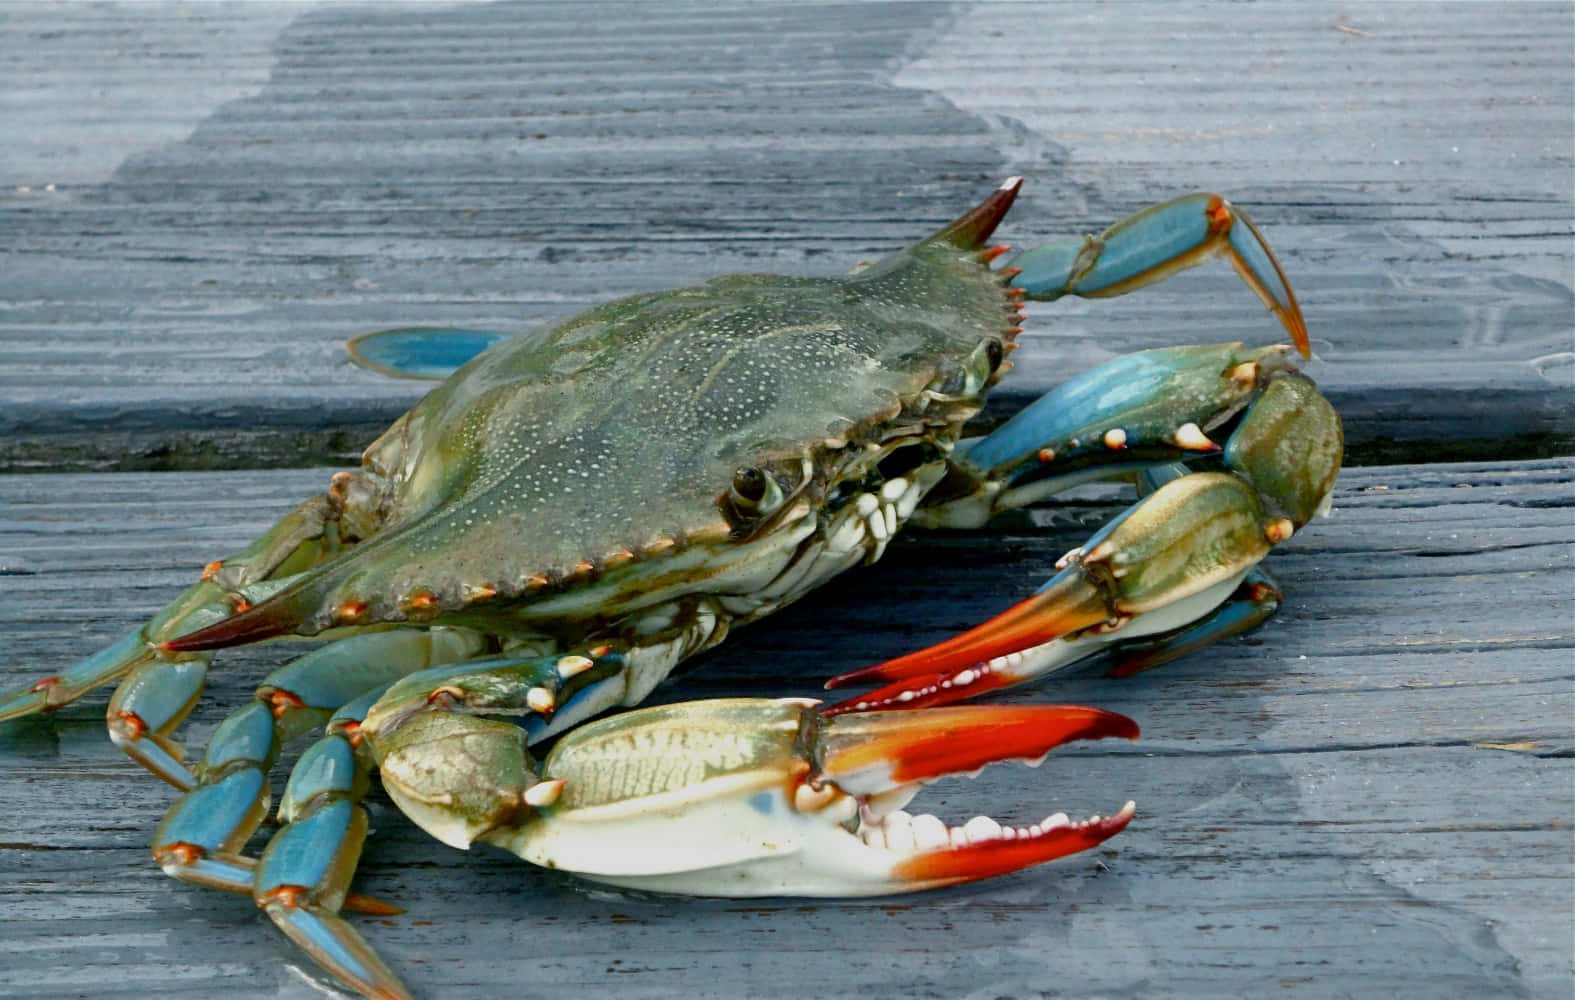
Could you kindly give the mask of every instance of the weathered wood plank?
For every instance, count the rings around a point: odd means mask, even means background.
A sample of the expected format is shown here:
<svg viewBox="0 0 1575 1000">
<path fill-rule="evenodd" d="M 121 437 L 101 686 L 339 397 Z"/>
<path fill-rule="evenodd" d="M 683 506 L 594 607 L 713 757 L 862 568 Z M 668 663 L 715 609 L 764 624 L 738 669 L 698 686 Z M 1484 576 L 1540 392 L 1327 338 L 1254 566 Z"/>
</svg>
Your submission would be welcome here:
<svg viewBox="0 0 1575 1000">
<path fill-rule="evenodd" d="M 1487 437 L 1524 449 L 1575 435 L 1571 246 L 1575 11 L 1569 4 L 1093 7 L 967 6 L 74 6 L 10 4 L 0 13 L 0 466 L 99 467 L 117 462 L 245 465 L 351 453 L 422 390 L 350 368 L 339 341 L 379 325 L 456 323 L 514 329 L 616 294 L 737 270 L 836 271 L 937 225 L 1009 172 L 1031 179 L 1011 239 L 1096 228 L 1154 198 L 1194 187 L 1225 189 L 1265 226 L 1301 295 L 1322 361 L 1313 368 L 1362 448 L 1389 436 L 1426 461 Z M 683 901 L 598 892 L 505 858 L 450 852 L 385 809 L 363 869 L 366 888 L 412 909 L 367 931 L 422 994 L 848 995 L 1221 994 L 1568 996 L 1571 982 L 1575 717 L 1571 568 L 1575 467 L 1564 461 L 1362 468 L 1344 475 L 1337 511 L 1273 557 L 1291 597 L 1278 619 L 1253 636 L 1125 682 L 1086 669 L 1014 698 L 1101 703 L 1142 721 L 1141 744 L 1076 749 L 1041 773 L 1002 768 L 927 794 L 942 815 L 1104 809 L 1135 795 L 1140 819 L 1100 855 L 970 889 L 879 902 Z M 243 902 L 173 884 L 149 865 L 145 845 L 171 795 L 112 750 L 98 700 L 0 729 L 0 994 L 64 998 L 132 988 L 182 996 L 318 996 L 318 975 Z M 326 478 L 314 469 L 208 475 L 0 476 L 0 685 L 38 676 L 135 625 L 217 554 L 234 548 Z M 1113 509 L 1099 496 L 969 534 L 923 537 L 735 640 L 663 696 L 814 692 L 821 676 L 941 638 L 1037 584 L 1057 555 Z M 1121 301 L 1038 306 L 1004 408 L 1110 353 L 1166 342 L 1276 336 L 1229 272 L 1214 268 Z M 228 653 L 190 727 L 199 742 L 286 649 Z"/>
<path fill-rule="evenodd" d="M 1575 437 L 1571 247 L 1574 67 L 1569 5 L 1170 6 L 1112 13 L 1096 6 L 601 6 L 559 5 L 149 7 L 8 5 L 0 13 L 0 115 L 23 137 L 0 155 L 0 461 L 13 468 L 101 467 L 140 451 L 144 463 L 250 465 L 354 450 L 358 441 L 318 432 L 386 423 L 421 391 L 350 367 L 339 346 L 346 337 L 379 326 L 446 323 L 516 330 L 618 293 L 675 285 L 732 270 L 833 271 L 896 246 L 951 216 L 1010 171 L 1031 178 L 1009 239 L 1096 229 L 1148 201 L 1197 186 L 1225 189 L 1258 215 L 1300 291 L 1323 363 L 1313 369 L 1346 414 L 1352 441 L 1516 438 L 1518 448 Z M 1119 302 L 1036 305 L 1018 375 L 997 397 L 1005 409 L 1114 352 L 1178 341 L 1279 336 L 1227 269 L 1217 268 Z"/>
<path fill-rule="evenodd" d="M 1039 772 L 1003 767 L 931 790 L 925 806 L 948 816 L 1110 808 L 1132 794 L 1140 818 L 1100 855 L 973 888 L 883 901 L 689 901 L 596 891 L 497 855 L 466 856 L 440 846 L 387 810 L 363 868 L 365 889 L 409 906 L 408 916 L 362 923 L 423 996 L 625 990 L 644 996 L 1117 993 L 1205 996 L 1268 990 L 1306 997 L 1407 994 L 1561 997 L 1568 993 L 1572 892 L 1569 824 L 1575 812 L 1575 624 L 1569 614 L 1575 462 L 1358 468 L 1344 474 L 1334 515 L 1293 539 L 1271 561 L 1290 595 L 1282 615 L 1254 636 L 1121 682 L 1087 669 L 1012 698 L 1098 703 L 1133 715 L 1146 729 L 1138 745 L 1077 748 Z M 10 804 L 0 862 L 0 993 L 59 998 L 100 992 L 108 982 L 178 996 L 316 996 L 304 964 L 247 903 L 169 882 L 148 862 L 145 843 L 171 795 L 108 744 L 100 699 L 0 729 L 0 800 Z M 256 473 L 0 476 L 0 622 L 9 640 L 0 686 L 38 675 L 130 628 L 215 554 L 233 547 L 326 478 L 324 469 Z M 813 691 L 826 673 L 918 645 L 986 615 L 1041 579 L 1056 556 L 1112 508 L 1096 500 L 1029 514 L 981 535 L 945 534 L 906 540 L 884 560 L 738 636 L 664 697 Z M 190 729 L 198 741 L 286 651 L 279 647 L 226 653 Z"/>
</svg>

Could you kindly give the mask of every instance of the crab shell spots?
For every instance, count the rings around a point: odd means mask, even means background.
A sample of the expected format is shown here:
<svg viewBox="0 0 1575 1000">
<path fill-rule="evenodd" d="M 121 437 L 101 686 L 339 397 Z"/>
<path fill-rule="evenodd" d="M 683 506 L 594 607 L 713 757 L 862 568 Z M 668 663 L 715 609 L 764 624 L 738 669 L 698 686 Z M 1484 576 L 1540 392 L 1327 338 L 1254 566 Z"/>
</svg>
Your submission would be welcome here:
<svg viewBox="0 0 1575 1000">
<path fill-rule="evenodd" d="M 491 586 L 502 600 L 580 582 L 614 562 L 653 557 L 704 540 L 726 540 L 731 530 L 722 507 L 739 467 L 800 467 L 806 458 L 893 418 L 949 365 L 954 367 L 987 341 L 1008 340 L 1003 281 L 968 250 L 931 239 L 845 278 L 729 276 L 695 288 L 617 300 L 495 346 L 478 356 L 418 404 L 367 451 L 396 478 L 384 529 L 279 596 L 275 619 L 296 618 L 303 633 L 333 624 L 333 610 L 353 600 L 370 606 L 359 622 L 402 618 L 409 595 L 428 592 L 445 612 L 462 607 L 480 585 Z M 933 432 L 955 438 L 955 424 Z"/>
</svg>

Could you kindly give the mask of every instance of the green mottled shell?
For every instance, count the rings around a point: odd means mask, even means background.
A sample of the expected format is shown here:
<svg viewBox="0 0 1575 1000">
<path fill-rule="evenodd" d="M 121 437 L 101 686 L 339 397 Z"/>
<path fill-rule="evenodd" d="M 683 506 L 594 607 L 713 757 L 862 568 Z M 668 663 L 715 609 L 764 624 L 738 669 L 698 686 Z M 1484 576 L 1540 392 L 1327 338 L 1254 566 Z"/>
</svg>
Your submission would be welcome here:
<svg viewBox="0 0 1575 1000">
<path fill-rule="evenodd" d="M 396 619 L 406 595 L 424 590 L 452 610 L 455 596 L 488 585 L 502 598 L 525 593 L 533 579 L 559 581 L 621 552 L 639 554 L 670 540 L 726 538 L 730 527 L 719 504 L 739 466 L 768 467 L 834 447 L 849 430 L 892 420 L 927 386 L 990 338 L 1005 339 L 1007 312 L 1001 277 L 987 270 L 975 252 L 928 241 L 845 278 L 806 278 L 746 275 L 717 278 L 699 287 L 614 301 L 492 347 L 434 390 L 368 451 L 368 462 L 395 486 L 382 532 L 322 569 L 312 585 L 320 626 L 344 600 L 366 603 L 370 619 Z"/>
</svg>

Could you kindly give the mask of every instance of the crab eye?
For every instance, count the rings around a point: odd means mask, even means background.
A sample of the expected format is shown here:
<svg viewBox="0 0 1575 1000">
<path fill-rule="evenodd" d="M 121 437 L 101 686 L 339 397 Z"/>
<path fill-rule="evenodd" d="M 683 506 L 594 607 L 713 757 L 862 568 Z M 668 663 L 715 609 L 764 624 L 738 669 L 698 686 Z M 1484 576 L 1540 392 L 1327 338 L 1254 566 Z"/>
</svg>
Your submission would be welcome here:
<svg viewBox="0 0 1575 1000">
<path fill-rule="evenodd" d="M 762 517 L 773 513 L 783 502 L 783 494 L 775 479 L 758 467 L 749 466 L 738 468 L 734 474 L 729 494 L 731 505 L 738 514 L 748 517 Z"/>
<path fill-rule="evenodd" d="M 955 379 L 948 377 L 941 391 L 953 395 L 971 395 L 980 392 L 1001 364 L 1004 356 L 1003 342 L 995 338 L 989 338 L 980 342 L 963 361 L 960 368 L 961 384 L 954 390 L 950 388 Z"/>
<path fill-rule="evenodd" d="M 735 500 L 750 503 L 756 503 L 763 498 L 766 490 L 766 477 L 761 470 L 755 467 L 741 467 L 735 471 L 732 488 Z"/>
</svg>

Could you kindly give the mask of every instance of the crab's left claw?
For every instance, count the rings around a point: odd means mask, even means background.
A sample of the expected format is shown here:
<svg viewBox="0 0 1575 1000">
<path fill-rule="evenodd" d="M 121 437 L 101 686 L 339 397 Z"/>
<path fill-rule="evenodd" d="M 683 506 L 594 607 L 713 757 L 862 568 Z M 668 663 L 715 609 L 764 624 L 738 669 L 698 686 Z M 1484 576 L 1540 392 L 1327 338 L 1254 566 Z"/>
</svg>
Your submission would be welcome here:
<svg viewBox="0 0 1575 1000">
<path fill-rule="evenodd" d="M 964 700 L 1045 674 L 1107 647 L 1143 643 L 1128 669 L 1155 664 L 1259 624 L 1278 606 L 1278 591 L 1255 566 L 1278 544 L 1328 508 L 1344 447 L 1339 417 L 1305 375 L 1274 371 L 1221 449 L 1192 422 L 1172 437 L 1222 457 L 1221 471 L 1186 472 L 1186 467 L 1151 466 L 1143 476 L 1163 484 L 1056 563 L 1057 573 L 1037 593 L 977 627 L 928 648 L 829 680 L 828 689 L 878 681 L 883 687 L 822 710 L 827 715 L 887 708 L 917 708 Z M 1000 482 L 1029 484 L 1000 492 L 1008 507 L 1036 494 L 1020 460 L 1000 462 Z M 1008 424 L 969 451 L 993 455 L 1004 438 L 1010 451 L 1022 441 L 1021 429 Z M 1111 450 L 1154 438 L 1149 426 L 1139 433 L 1108 432 Z M 1054 428 L 1060 411 L 1031 415 L 1044 426 Z M 1188 348 L 1197 358 L 1218 357 L 1218 348 Z M 1109 396 L 1120 396 L 1122 386 L 1107 386 Z M 1099 382 L 1096 378 L 1078 389 L 1079 396 Z M 1234 345 L 1223 345 L 1234 360 Z M 1147 358 L 1135 370 L 1155 363 Z"/>
<path fill-rule="evenodd" d="M 984 816 L 950 827 L 933 816 L 900 811 L 922 785 L 946 774 L 974 771 L 1007 758 L 1035 760 L 1068 740 L 1137 735 L 1136 723 L 1112 712 L 1071 706 L 976 707 L 824 717 L 807 701 L 739 699 L 662 706 L 614 717 L 569 733 L 544 763 L 539 804 L 517 823 L 484 836 L 536 863 L 627 887 L 706 895 L 866 896 L 911 891 L 1002 874 L 1092 847 L 1125 828 L 1135 809 L 1130 802 L 1114 815 L 1075 822 L 1060 813 L 1023 827 L 1005 826 Z"/>
<path fill-rule="evenodd" d="M 935 645 L 828 681 L 828 688 L 873 681 L 886 682 L 884 687 L 827 708 L 828 715 L 889 707 L 916 708 L 962 700 L 1023 681 L 1092 652 L 1112 642 L 1182 629 L 1202 618 L 1227 599 L 1273 544 L 1291 535 L 1293 522 L 1270 513 L 1257 493 L 1243 479 L 1224 473 L 1196 473 L 1171 481 L 1056 563 L 1059 570 L 1037 593 L 977 627 Z"/>
</svg>

